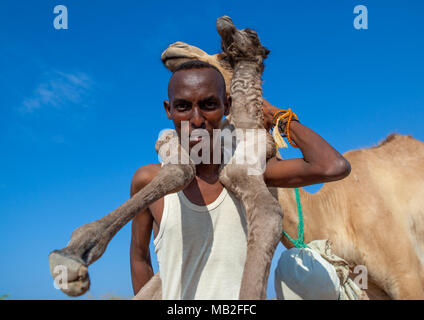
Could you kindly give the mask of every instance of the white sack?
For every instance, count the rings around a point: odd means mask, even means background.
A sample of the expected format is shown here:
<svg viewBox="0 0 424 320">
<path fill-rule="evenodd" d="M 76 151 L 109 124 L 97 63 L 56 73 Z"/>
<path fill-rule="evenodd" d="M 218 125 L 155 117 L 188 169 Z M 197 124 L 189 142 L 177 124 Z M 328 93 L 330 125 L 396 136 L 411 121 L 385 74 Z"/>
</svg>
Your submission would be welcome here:
<svg viewBox="0 0 424 320">
<path fill-rule="evenodd" d="M 317 251 L 306 248 L 292 248 L 282 253 L 275 271 L 275 288 L 278 300 L 335 300 L 339 299 L 340 293 L 340 281 L 335 269 L 331 264 L 321 257 Z"/>
</svg>

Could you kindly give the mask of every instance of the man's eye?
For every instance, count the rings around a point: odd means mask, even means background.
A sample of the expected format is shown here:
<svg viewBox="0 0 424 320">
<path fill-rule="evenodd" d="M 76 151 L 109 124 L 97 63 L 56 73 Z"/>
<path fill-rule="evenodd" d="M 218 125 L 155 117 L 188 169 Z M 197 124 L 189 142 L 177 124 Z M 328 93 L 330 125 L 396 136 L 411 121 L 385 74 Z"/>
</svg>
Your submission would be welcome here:
<svg viewBox="0 0 424 320">
<path fill-rule="evenodd" d="M 215 101 L 206 101 L 205 104 L 206 107 L 209 108 L 213 108 L 217 105 Z"/>
<path fill-rule="evenodd" d="M 177 104 L 176 107 L 176 109 L 180 110 L 184 110 L 188 109 L 188 105 L 186 104 Z"/>
</svg>

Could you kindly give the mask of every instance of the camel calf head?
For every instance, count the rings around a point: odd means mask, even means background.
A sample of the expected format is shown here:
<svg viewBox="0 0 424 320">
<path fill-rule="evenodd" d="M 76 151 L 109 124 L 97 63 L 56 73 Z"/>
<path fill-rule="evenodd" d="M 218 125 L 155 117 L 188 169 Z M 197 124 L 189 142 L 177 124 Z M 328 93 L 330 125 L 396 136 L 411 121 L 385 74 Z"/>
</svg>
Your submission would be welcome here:
<svg viewBox="0 0 424 320">
<path fill-rule="evenodd" d="M 179 41 L 171 44 L 161 55 L 161 60 L 166 67 L 173 73 L 179 65 L 185 62 L 192 60 L 198 60 L 206 62 L 218 68 L 224 77 L 226 87 L 227 95 L 229 92 L 229 87 L 233 74 L 233 70 L 230 64 L 226 54 L 222 52 L 212 55 L 208 54 L 202 50 L 194 46 Z"/>
<path fill-rule="evenodd" d="M 261 45 L 258 37 L 255 31 L 247 28 L 236 32 L 236 28 L 229 17 L 225 16 L 217 20 L 217 29 L 222 38 L 221 48 L 224 52 L 211 55 L 197 47 L 180 41 L 170 44 L 166 50 L 161 54 L 161 62 L 173 73 L 178 66 L 185 62 L 192 60 L 198 60 L 206 62 L 218 68 L 224 77 L 226 85 L 227 94 L 230 94 L 230 84 L 233 76 L 234 58 L 236 57 L 257 62 L 263 67 L 262 61 L 266 58 L 270 51 Z M 228 49 L 231 54 L 225 53 Z"/>
<path fill-rule="evenodd" d="M 235 27 L 230 17 L 224 16 L 217 20 L 217 30 L 222 39 L 221 44 L 221 48 L 227 55 L 229 63 L 233 68 L 237 61 L 250 61 L 255 63 L 261 68 L 260 72 L 263 72 L 263 61 L 270 52 L 268 49 L 261 45 L 258 35 L 254 30 L 248 28 L 239 30 Z"/>
</svg>

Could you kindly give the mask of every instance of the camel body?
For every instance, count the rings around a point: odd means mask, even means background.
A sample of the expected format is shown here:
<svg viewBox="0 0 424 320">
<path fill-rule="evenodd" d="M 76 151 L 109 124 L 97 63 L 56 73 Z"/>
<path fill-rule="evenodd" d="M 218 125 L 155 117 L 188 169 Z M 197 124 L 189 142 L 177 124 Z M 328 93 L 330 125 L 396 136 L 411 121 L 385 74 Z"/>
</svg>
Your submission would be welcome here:
<svg viewBox="0 0 424 320">
<path fill-rule="evenodd" d="M 320 239 L 329 239 L 333 244 L 334 253 L 351 263 L 353 272 L 354 266 L 365 266 L 368 277 L 368 289 L 364 290 L 370 299 L 424 299 L 424 143 L 406 135 L 392 134 L 376 147 L 367 148 L 346 152 L 343 156 L 350 162 L 352 170 L 349 176 L 345 179 L 325 184 L 316 194 L 311 194 L 300 188 L 300 195 L 304 219 L 304 232 L 305 242 Z M 286 232 L 293 237 L 297 234 L 298 219 L 294 191 L 289 189 L 278 189 L 279 202 L 284 212 L 283 226 Z M 284 237 L 282 243 L 289 248 L 294 246 Z M 354 278 L 360 274 L 351 273 Z"/>
</svg>

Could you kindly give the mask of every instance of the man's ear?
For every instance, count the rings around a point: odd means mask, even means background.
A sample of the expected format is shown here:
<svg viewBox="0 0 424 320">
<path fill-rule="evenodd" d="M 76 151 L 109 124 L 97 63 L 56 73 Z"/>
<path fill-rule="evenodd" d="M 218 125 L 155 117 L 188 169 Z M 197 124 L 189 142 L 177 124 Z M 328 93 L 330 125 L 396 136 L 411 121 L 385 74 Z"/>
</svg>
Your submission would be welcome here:
<svg viewBox="0 0 424 320">
<path fill-rule="evenodd" d="M 164 99 L 163 105 L 164 103 L 164 106 L 167 116 L 168 119 L 172 119 L 171 113 L 170 110 L 170 105 L 169 101 L 165 100 Z"/>
<path fill-rule="evenodd" d="M 227 116 L 229 115 L 231 108 L 232 99 L 230 95 L 229 95 L 227 96 L 226 97 L 226 102 L 224 103 L 225 107 L 224 115 Z"/>
</svg>

